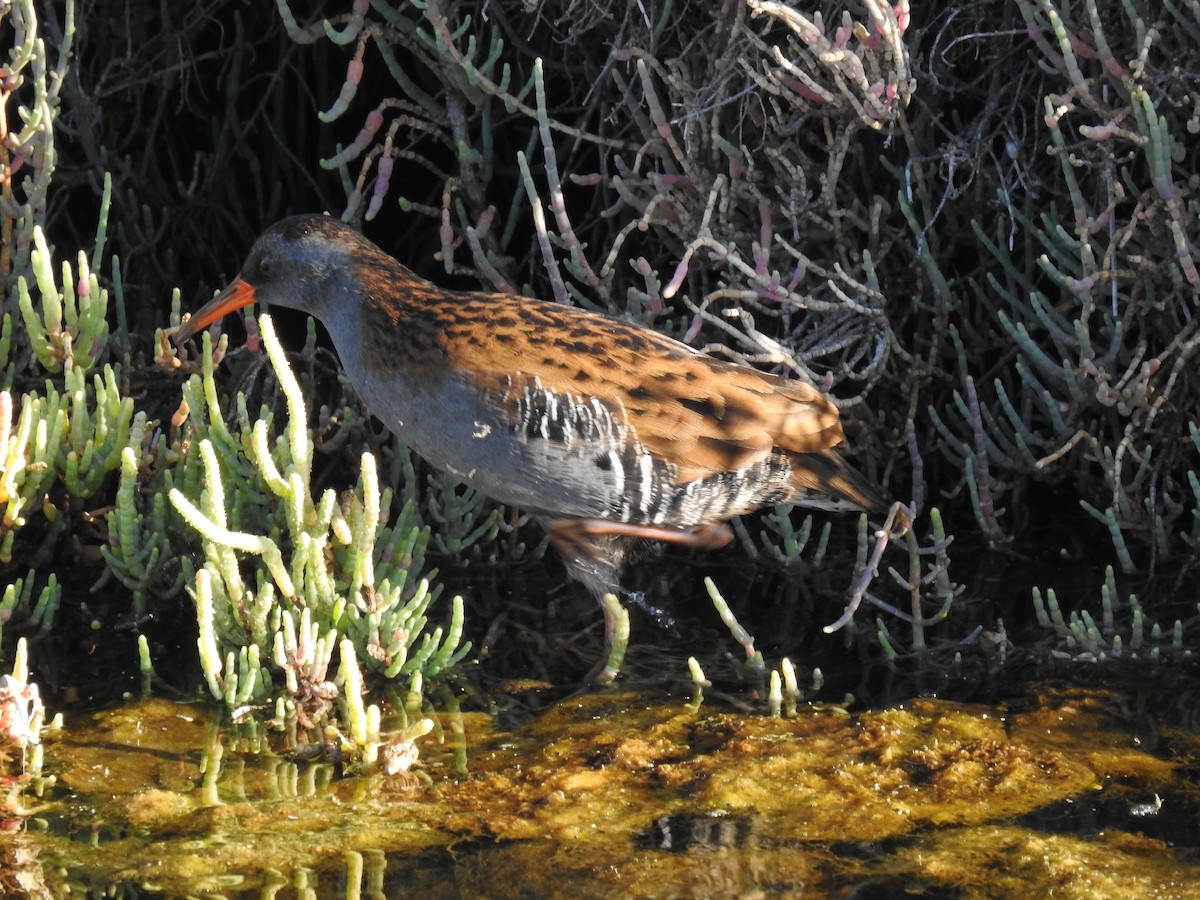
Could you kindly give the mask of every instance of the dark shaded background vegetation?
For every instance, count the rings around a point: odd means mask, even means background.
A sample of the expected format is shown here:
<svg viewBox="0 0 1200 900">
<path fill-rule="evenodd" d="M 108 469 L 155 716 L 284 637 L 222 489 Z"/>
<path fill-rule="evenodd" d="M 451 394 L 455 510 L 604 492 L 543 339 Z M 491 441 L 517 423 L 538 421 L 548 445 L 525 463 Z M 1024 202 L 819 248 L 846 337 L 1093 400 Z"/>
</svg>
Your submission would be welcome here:
<svg viewBox="0 0 1200 900">
<path fill-rule="evenodd" d="M 1200 22 L 1173 7 L 1100 0 L 1064 8 L 1043 1 L 918 4 L 903 38 L 911 84 L 875 130 L 849 105 L 778 99 L 762 88 L 771 59 L 756 43 L 798 46 L 782 24 L 752 17 L 737 3 L 576 0 L 567 3 L 447 2 L 440 6 L 460 45 L 502 36 L 513 90 L 532 104 L 533 60 L 543 59 L 549 117 L 588 136 L 554 135 L 568 213 L 595 264 L 635 216 L 615 181 L 644 200 L 658 192 L 678 207 L 628 235 L 601 297 L 576 278 L 588 300 L 680 334 L 699 324 L 697 343 L 725 343 L 739 359 L 787 370 L 755 349 L 744 327 L 715 300 L 706 319 L 688 307 L 730 290 L 736 308 L 845 400 L 854 457 L 902 499 L 940 508 L 954 541 L 949 577 L 960 592 L 945 638 L 951 642 L 1000 618 L 1029 620 L 1031 587 L 1054 587 L 1073 604 L 1096 604 L 1108 565 L 1115 568 L 1121 597 L 1135 591 L 1152 618 L 1165 624 L 1194 617 L 1200 510 L 1197 373 L 1196 205 Z M 272 3 L 209 2 L 190 4 L 92 3 L 79 10 L 76 55 L 58 129 L 60 160 L 46 230 L 59 247 L 89 246 L 103 172 L 112 172 L 111 250 L 122 258 L 128 319 L 148 380 L 153 330 L 166 325 L 172 287 L 192 310 L 234 274 L 256 233 L 287 213 L 347 208 L 344 178 L 374 178 L 370 160 L 350 160 L 343 177 L 317 165 L 355 137 L 369 110 L 401 92 L 369 43 L 362 86 L 346 114 L 325 125 L 316 116 L 337 97 L 354 46 L 293 42 Z M 410 109 L 396 133 L 393 188 L 365 233 L 414 269 L 445 285 L 492 287 L 463 236 L 493 206 L 497 220 L 484 250 L 503 276 L 543 297 L 553 294 L 514 155 L 523 149 L 543 190 L 548 178 L 535 123 L 465 81 L 451 59 L 392 23 L 399 66 L 442 110 Z M 696 251 L 679 296 L 638 301 L 648 282 L 634 264 L 640 255 L 665 285 L 689 247 L 717 176 L 729 177 L 736 152 L 715 149 L 714 134 L 739 144 L 763 178 L 717 211 L 713 237 L 749 261 L 759 229 L 753 190 L 775 205 L 774 231 L 830 271 L 799 288 L 816 302 L 831 302 L 827 285 L 858 286 L 870 314 L 773 306 L 720 258 Z M 796 602 L 814 612 L 797 630 L 812 642 L 844 602 L 846 577 L 814 574 L 800 565 L 745 590 L 738 606 L 790 624 Z M 682 164 L 650 120 L 649 83 L 670 104 L 675 137 L 697 128 L 694 183 L 662 182 Z M 544 601 L 476 583 L 476 607 L 496 614 L 515 601 L 514 626 L 532 648 L 545 621 Z M 296 4 L 292 10 L 302 27 L 325 17 L 344 22 L 347 3 Z M 456 263 L 447 273 L 438 228 L 446 190 Z M 1175 143 L 1155 158 L 1143 95 Z M 837 523 L 833 556 L 853 554 L 854 523 Z M 612 49 L 635 49 L 653 64 L 647 82 Z M 738 572 L 744 546 L 705 564 Z M 787 275 L 796 261 L 773 245 L 768 264 Z M 432 34 L 431 24 L 411 7 L 399 14 Z M 455 151 L 460 136 L 473 143 L 483 161 Z M 825 4 L 829 31 L 841 20 L 841 5 Z M 922 547 L 934 543 L 926 519 L 917 518 Z M 1076 48 L 1079 76 L 1065 60 L 1064 46 Z M 787 158 L 797 183 L 779 184 Z M 1052 129 L 1047 109 L 1068 108 Z M 635 640 L 653 641 L 654 628 L 642 626 Z M 829 594 L 808 594 L 812 577 Z M 1060 17 L 1066 45 L 1049 25 Z"/>
</svg>

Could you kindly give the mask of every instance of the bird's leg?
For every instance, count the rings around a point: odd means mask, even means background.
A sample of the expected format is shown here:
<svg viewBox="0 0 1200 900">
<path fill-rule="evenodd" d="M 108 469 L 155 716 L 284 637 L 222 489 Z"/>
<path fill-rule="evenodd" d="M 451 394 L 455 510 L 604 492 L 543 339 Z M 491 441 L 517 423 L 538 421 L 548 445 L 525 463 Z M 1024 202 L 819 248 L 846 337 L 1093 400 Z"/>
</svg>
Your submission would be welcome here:
<svg viewBox="0 0 1200 900">
<path fill-rule="evenodd" d="M 629 545 L 628 538 L 645 539 L 707 549 L 723 547 L 732 539 L 732 531 L 726 523 L 711 523 L 687 529 L 629 524 L 596 518 L 552 520 L 545 523 L 552 542 L 567 564 L 573 576 L 588 586 L 599 600 L 606 593 L 612 593 L 627 600 L 652 616 L 661 627 L 677 634 L 674 619 L 647 600 L 644 592 L 627 590 L 618 583 Z"/>
<path fill-rule="evenodd" d="M 632 541 L 624 537 L 609 535 L 592 535 L 573 527 L 574 520 L 543 521 L 552 544 L 561 557 L 571 577 L 583 584 L 599 602 L 604 612 L 605 634 L 605 654 L 584 680 L 591 683 L 606 684 L 614 680 L 620 668 L 628 638 L 628 617 L 618 598 L 629 593 L 620 586 L 620 578 L 627 552 Z M 617 640 L 619 630 L 624 632 L 624 640 Z"/>
<path fill-rule="evenodd" d="M 628 593 L 620 586 L 620 579 L 630 542 L 620 536 L 596 532 L 592 533 L 575 527 L 576 520 L 552 520 L 543 523 L 547 530 L 551 543 L 564 561 L 572 577 L 584 584 L 599 600 L 608 592 L 619 596 Z"/>
<path fill-rule="evenodd" d="M 707 524 L 688 529 L 639 525 L 596 518 L 544 520 L 551 542 L 562 558 L 571 576 L 586 586 L 602 605 L 605 621 L 605 657 L 601 665 L 591 673 L 590 679 L 604 684 L 613 680 L 620 663 L 613 660 L 618 653 L 623 656 L 624 646 L 618 647 L 615 640 L 616 632 L 623 628 L 627 644 L 628 618 L 620 624 L 604 595 L 626 599 L 653 617 L 660 626 L 677 634 L 674 620 L 662 610 L 647 601 L 643 592 L 626 590 L 619 582 L 628 552 L 635 539 L 654 540 L 701 548 L 722 547 L 732 539 L 732 532 L 725 523 Z"/>
<path fill-rule="evenodd" d="M 559 540 L 571 541 L 586 548 L 590 545 L 586 539 L 603 536 L 617 536 L 645 539 L 702 549 L 718 549 L 728 544 L 733 536 L 730 528 L 725 522 L 709 523 L 687 528 L 630 523 L 597 518 L 551 520 L 545 524 L 557 546 Z"/>
</svg>

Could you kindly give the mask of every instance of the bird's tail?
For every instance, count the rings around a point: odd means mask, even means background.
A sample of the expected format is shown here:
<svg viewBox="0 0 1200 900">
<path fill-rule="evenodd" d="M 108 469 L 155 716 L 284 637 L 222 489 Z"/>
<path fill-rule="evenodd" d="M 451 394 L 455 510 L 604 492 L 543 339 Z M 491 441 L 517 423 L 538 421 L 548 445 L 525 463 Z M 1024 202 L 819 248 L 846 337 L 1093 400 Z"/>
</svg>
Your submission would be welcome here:
<svg viewBox="0 0 1200 900">
<path fill-rule="evenodd" d="M 796 492 L 791 502 L 798 505 L 837 511 L 860 510 L 873 513 L 885 513 L 891 504 L 872 482 L 850 465 L 834 449 L 808 453 L 790 454 L 792 465 L 791 482 Z"/>
</svg>

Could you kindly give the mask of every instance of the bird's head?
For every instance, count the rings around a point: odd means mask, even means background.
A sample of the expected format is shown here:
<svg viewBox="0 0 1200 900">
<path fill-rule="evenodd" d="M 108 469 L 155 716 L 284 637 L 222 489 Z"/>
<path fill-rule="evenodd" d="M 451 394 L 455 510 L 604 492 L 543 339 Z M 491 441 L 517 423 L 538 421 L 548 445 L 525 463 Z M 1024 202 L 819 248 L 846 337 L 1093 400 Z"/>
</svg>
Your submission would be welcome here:
<svg viewBox="0 0 1200 900">
<path fill-rule="evenodd" d="M 326 307 L 338 297 L 350 270 L 350 254 L 357 244 L 368 242 L 349 226 L 328 217 L 316 215 L 300 215 L 281 220 L 261 235 L 254 244 L 237 279 L 195 313 L 176 333 L 176 341 L 185 341 L 216 320 L 253 302 L 298 309 L 326 320 Z"/>
</svg>

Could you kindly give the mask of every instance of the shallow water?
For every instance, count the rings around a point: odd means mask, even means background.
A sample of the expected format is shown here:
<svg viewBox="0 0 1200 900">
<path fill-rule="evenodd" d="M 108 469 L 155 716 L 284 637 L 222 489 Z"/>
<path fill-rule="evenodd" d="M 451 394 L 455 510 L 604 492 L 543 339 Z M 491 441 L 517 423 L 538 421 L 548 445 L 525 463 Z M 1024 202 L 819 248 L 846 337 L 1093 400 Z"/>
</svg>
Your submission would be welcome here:
<svg viewBox="0 0 1200 900">
<path fill-rule="evenodd" d="M 1110 690 L 1050 687 L 994 708 L 920 699 L 887 710 L 856 712 L 814 704 L 780 720 L 619 691 L 571 697 L 507 732 L 483 714 L 442 715 L 439 730 L 421 741 L 418 770 L 391 777 L 324 758 L 306 762 L 272 754 L 263 737 L 224 725 L 211 708 L 152 699 L 104 712 L 74 715 L 47 749 L 47 771 L 57 779 L 0 841 L 4 887 L 42 896 L 103 892 L 110 896 L 170 895 L 392 897 L 414 891 L 428 897 L 664 897 L 798 895 L 969 897 L 1193 897 L 1200 891 L 1200 794 L 1196 776 L 1200 739 L 1194 728 L 1132 710 L 1133 701 Z"/>
</svg>

